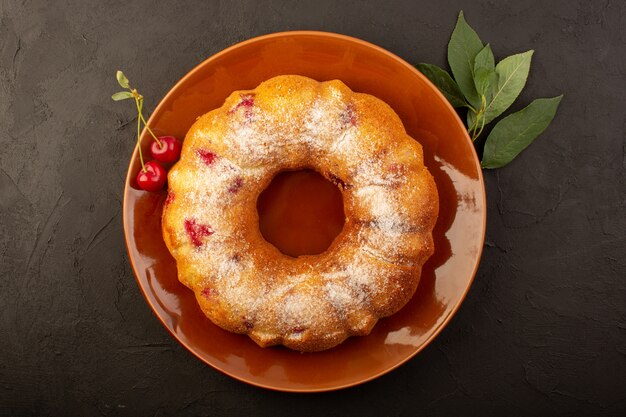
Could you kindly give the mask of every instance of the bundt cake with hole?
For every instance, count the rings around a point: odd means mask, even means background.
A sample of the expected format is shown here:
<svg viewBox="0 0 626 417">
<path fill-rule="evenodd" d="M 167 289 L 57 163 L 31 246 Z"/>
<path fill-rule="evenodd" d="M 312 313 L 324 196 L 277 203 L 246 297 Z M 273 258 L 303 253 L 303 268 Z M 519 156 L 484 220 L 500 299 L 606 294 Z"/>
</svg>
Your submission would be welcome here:
<svg viewBox="0 0 626 417">
<path fill-rule="evenodd" d="M 177 263 L 179 280 L 194 292 L 201 309 L 212 322 L 229 331 L 248 335 L 260 346 L 284 345 L 298 351 L 317 351 L 334 347 L 352 335 L 368 335 L 379 318 L 394 314 L 410 300 L 418 285 L 422 266 L 433 252 L 432 232 L 438 213 L 438 196 L 433 178 L 424 165 L 421 145 L 407 134 L 398 116 L 387 104 L 371 95 L 353 92 L 341 81 L 318 82 L 304 76 L 284 75 L 265 81 L 254 90 L 233 92 L 221 107 L 201 116 L 186 134 L 180 161 L 168 173 L 169 188 L 162 219 L 164 241 Z M 313 168 L 339 187 L 344 199 L 345 225 L 328 249 L 321 254 L 289 257 L 265 241 L 260 232 L 256 205 L 258 197 L 279 171 Z"/>
</svg>

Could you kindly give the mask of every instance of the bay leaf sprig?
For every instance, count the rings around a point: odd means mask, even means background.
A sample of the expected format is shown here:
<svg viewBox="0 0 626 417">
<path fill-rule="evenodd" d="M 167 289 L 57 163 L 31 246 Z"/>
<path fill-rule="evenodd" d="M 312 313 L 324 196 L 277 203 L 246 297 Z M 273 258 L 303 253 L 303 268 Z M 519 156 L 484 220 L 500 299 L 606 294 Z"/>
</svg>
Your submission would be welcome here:
<svg viewBox="0 0 626 417">
<path fill-rule="evenodd" d="M 442 93 L 454 108 L 467 108 L 466 124 L 470 137 L 474 142 L 481 134 L 485 126 L 501 115 L 514 103 L 526 84 L 534 50 L 508 56 L 496 64 L 490 44 L 484 45 L 477 33 L 467 23 L 461 10 L 449 42 L 447 55 L 452 75 L 445 70 L 435 65 L 423 63 L 415 65 Z M 499 168 L 509 163 L 544 131 L 555 117 L 562 95 L 551 98 L 536 99 L 525 108 L 502 119 L 493 127 L 485 142 L 481 166 L 486 169 Z"/>
</svg>

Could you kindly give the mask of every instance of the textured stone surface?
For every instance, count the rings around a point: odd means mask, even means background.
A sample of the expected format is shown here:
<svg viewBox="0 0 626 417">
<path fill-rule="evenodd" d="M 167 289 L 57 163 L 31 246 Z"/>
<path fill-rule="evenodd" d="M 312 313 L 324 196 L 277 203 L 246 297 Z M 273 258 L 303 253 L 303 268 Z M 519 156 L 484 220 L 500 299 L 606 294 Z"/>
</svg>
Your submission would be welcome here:
<svg viewBox="0 0 626 417">
<path fill-rule="evenodd" d="M 299 2 L 179 2 L 117 1 L 19 2 L 2 0 L 0 12 L 0 414 L 19 415 L 350 415 L 504 415 L 626 415 L 626 196 L 626 6 L 617 1 L 564 1 L 389 2 Z M 122 67 L 145 93 L 149 110 L 184 73 L 217 51 L 249 37 L 281 30 L 315 29 L 346 33 L 378 44 L 413 62 L 445 63 L 445 48 L 458 11 L 461 7 L 484 41 L 491 42 L 497 58 L 531 48 L 536 49 L 528 87 L 515 105 L 518 109 L 536 97 L 565 94 L 557 118 L 545 134 L 508 167 L 485 174 L 489 208 L 487 241 L 477 278 L 460 312 L 443 333 L 425 351 L 399 369 L 364 386 L 322 395 L 289 395 L 249 387 L 207 367 L 174 342 L 149 309 L 137 288 L 124 248 L 121 215 L 122 182 L 133 143 L 133 108 L 111 101 L 115 70 Z"/>
</svg>

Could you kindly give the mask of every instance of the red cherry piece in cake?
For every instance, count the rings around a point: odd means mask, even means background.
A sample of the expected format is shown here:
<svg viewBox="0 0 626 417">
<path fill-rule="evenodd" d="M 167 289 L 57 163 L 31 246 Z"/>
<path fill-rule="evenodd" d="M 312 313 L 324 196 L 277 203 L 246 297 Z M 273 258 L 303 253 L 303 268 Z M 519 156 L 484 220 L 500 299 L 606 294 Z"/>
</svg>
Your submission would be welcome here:
<svg viewBox="0 0 626 417">
<path fill-rule="evenodd" d="M 406 175 L 408 171 L 408 167 L 406 165 L 402 164 L 393 163 L 388 166 L 388 170 L 390 174 L 390 176 L 393 180 L 398 181 L 402 179 Z"/>
<path fill-rule="evenodd" d="M 185 230 L 189 236 L 191 241 L 194 246 L 198 247 L 202 245 L 202 238 L 212 235 L 214 231 L 210 225 L 200 224 L 194 219 L 186 219 L 184 224 Z"/>
<path fill-rule="evenodd" d="M 228 190 L 231 193 L 235 193 L 239 191 L 243 185 L 243 178 L 239 177 L 237 177 L 234 182 L 230 187 Z"/>
<path fill-rule="evenodd" d="M 254 95 L 252 94 L 245 94 L 241 95 L 241 100 L 231 109 L 229 113 L 233 113 L 242 107 L 248 109 L 250 109 L 254 104 Z"/>
<path fill-rule="evenodd" d="M 206 298 L 210 298 L 215 292 L 212 288 L 207 287 L 203 289 L 202 288 L 201 295 Z"/>
<path fill-rule="evenodd" d="M 170 205 L 174 200 L 175 199 L 175 195 L 173 191 L 169 190 L 166 198 L 164 202 L 164 207 L 166 207 Z"/>
<path fill-rule="evenodd" d="M 344 125 L 356 126 L 357 122 L 356 110 L 353 104 L 349 103 L 345 109 L 341 114 L 341 120 Z"/>
<path fill-rule="evenodd" d="M 158 161 L 164 163 L 170 163 L 174 162 L 179 159 L 181 151 L 182 146 L 180 142 L 176 137 L 172 136 L 158 136 L 159 142 L 155 141 L 152 142 L 150 149 L 152 156 Z"/>
<path fill-rule="evenodd" d="M 252 113 L 252 108 L 254 105 L 254 94 L 243 94 L 240 101 L 229 111 L 229 114 L 233 114 L 240 108 L 244 108 L 244 115 L 246 119 L 251 119 Z"/>
<path fill-rule="evenodd" d="M 212 165 L 216 158 L 216 154 L 210 151 L 202 149 L 198 149 L 196 152 L 202 161 L 208 166 Z"/>
<path fill-rule="evenodd" d="M 251 108 L 254 104 L 254 95 L 252 94 L 246 94 L 241 96 L 242 100 L 237 106 Z"/>
<path fill-rule="evenodd" d="M 143 190 L 152 192 L 160 190 L 164 187 L 167 179 L 167 173 L 163 167 L 156 161 L 150 161 L 145 164 L 145 169 L 140 169 L 136 179 L 138 186 Z"/>
</svg>

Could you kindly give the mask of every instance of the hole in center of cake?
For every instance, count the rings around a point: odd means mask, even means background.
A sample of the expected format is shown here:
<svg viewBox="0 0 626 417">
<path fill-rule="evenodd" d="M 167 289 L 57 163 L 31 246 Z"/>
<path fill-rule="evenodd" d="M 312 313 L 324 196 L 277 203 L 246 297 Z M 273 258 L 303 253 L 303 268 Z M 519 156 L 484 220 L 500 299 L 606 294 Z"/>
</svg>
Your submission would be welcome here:
<svg viewBox="0 0 626 417">
<path fill-rule="evenodd" d="M 294 257 L 319 254 L 327 250 L 344 226 L 345 220 L 342 195 L 337 186 L 329 181 L 320 174 L 313 170 L 284 171 L 276 175 L 270 184 L 260 195 L 257 201 L 257 207 L 260 230 L 264 238 L 286 255 Z"/>
</svg>

